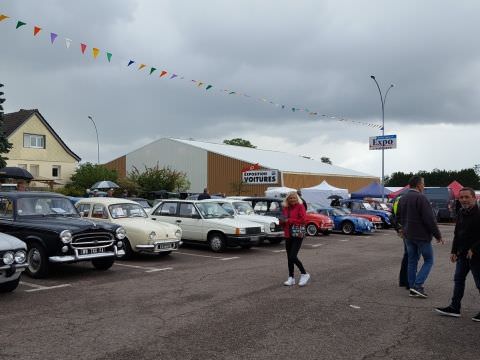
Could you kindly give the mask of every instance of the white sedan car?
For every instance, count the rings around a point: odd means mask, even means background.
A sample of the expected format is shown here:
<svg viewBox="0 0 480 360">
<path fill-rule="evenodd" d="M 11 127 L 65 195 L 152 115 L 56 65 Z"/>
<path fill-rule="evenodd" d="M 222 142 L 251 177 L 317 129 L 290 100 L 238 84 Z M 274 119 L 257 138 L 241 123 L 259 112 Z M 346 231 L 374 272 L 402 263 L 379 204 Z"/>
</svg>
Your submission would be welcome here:
<svg viewBox="0 0 480 360">
<path fill-rule="evenodd" d="M 273 216 L 261 215 L 256 214 L 250 203 L 242 200 L 231 198 L 225 198 L 223 199 L 218 199 L 202 200 L 206 202 L 215 202 L 219 204 L 230 214 L 239 219 L 253 222 L 264 225 L 265 231 L 265 237 L 270 243 L 275 244 L 280 243 L 285 235 L 283 229 L 279 224 L 279 219 Z"/>
<path fill-rule="evenodd" d="M 25 243 L 15 237 L 0 232 L 0 292 L 10 292 L 16 289 L 19 283 L 21 273 L 23 272 L 28 265 L 26 261 L 26 255 L 27 247 Z"/>
<path fill-rule="evenodd" d="M 130 258 L 135 252 L 140 253 L 169 254 L 173 251 L 178 249 L 181 244 L 182 231 L 179 226 L 163 222 L 151 221 L 141 205 L 134 201 L 120 198 L 86 198 L 78 201 L 75 205 L 81 216 L 95 220 L 106 221 L 121 225 L 126 230 L 125 247 L 124 245 L 126 259 Z"/>
</svg>

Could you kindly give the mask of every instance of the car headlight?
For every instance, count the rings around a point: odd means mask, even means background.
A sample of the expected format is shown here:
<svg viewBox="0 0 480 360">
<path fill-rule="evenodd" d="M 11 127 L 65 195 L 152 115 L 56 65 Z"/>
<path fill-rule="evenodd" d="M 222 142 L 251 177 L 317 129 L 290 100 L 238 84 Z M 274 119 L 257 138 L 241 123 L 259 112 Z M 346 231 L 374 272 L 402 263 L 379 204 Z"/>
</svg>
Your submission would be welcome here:
<svg viewBox="0 0 480 360">
<path fill-rule="evenodd" d="M 18 250 L 20 251 L 16 251 L 14 255 L 15 262 L 18 264 L 21 264 L 25 262 L 26 260 L 26 252 L 23 250 Z"/>
<path fill-rule="evenodd" d="M 126 236 L 126 232 L 124 228 L 122 227 L 120 227 L 116 229 L 116 238 L 120 240 L 123 240 Z"/>
<path fill-rule="evenodd" d="M 276 225 L 273 221 L 270 225 L 270 231 L 273 232 L 275 231 Z"/>
<path fill-rule="evenodd" d="M 156 236 L 156 235 L 155 231 L 152 231 L 149 235 L 149 239 L 152 240 L 154 240 Z"/>
<path fill-rule="evenodd" d="M 244 228 L 236 228 L 235 233 L 236 235 L 245 234 L 246 234 L 246 229 Z"/>
<path fill-rule="evenodd" d="M 175 234 L 176 238 L 180 239 L 182 235 L 182 233 L 181 229 L 177 229 L 175 232 Z"/>
<path fill-rule="evenodd" d="M 72 235 L 70 231 L 69 230 L 65 230 L 60 233 L 60 238 L 63 243 L 66 244 L 70 243 L 72 240 Z"/>
<path fill-rule="evenodd" d="M 14 253 L 10 251 L 7 251 L 3 256 L 3 260 L 4 264 L 9 265 L 13 264 L 14 262 Z"/>
</svg>

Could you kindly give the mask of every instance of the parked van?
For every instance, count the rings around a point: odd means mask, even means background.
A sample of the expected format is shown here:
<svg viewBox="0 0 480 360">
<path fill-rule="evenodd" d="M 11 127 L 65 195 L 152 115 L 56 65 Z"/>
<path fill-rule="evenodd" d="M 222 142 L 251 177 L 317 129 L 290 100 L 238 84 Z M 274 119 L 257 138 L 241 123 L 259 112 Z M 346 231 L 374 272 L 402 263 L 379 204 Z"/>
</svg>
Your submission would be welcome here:
<svg viewBox="0 0 480 360">
<path fill-rule="evenodd" d="M 453 192 L 450 188 L 446 187 L 426 187 L 424 190 L 424 194 L 427 198 L 431 204 L 437 219 L 437 221 L 449 221 L 455 219 L 455 198 Z"/>
</svg>

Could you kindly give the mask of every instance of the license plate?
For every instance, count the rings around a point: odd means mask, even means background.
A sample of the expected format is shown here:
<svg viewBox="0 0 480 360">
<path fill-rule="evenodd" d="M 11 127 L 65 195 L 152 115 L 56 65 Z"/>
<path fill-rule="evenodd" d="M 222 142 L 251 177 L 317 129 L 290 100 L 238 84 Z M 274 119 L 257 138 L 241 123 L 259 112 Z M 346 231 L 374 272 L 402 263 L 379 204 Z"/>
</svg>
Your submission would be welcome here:
<svg viewBox="0 0 480 360">
<path fill-rule="evenodd" d="M 171 248 L 171 243 L 167 243 L 165 244 L 158 244 L 157 247 L 159 249 L 167 249 Z"/>
<path fill-rule="evenodd" d="M 91 249 L 79 249 L 79 254 L 82 255 L 89 255 L 93 254 L 104 253 L 105 252 L 105 248 L 93 248 Z"/>
</svg>

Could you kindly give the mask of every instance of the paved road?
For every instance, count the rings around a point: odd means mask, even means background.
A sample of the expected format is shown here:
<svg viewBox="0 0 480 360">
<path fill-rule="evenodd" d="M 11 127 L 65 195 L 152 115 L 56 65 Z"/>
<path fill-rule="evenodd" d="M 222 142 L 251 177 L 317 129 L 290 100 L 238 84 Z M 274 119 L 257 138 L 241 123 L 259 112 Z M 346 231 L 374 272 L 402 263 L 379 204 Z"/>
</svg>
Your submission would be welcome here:
<svg viewBox="0 0 480 360">
<path fill-rule="evenodd" d="M 104 272 L 95 271 L 87 264 L 59 267 L 48 280 L 35 280 L 25 277 L 17 292 L 0 296 L 0 359 L 318 359 L 478 359 L 478 344 L 480 325 L 470 320 L 471 316 L 480 310 L 480 297 L 469 278 L 464 304 L 464 317 L 457 319 L 441 317 L 432 312 L 434 307 L 447 305 L 451 294 L 453 266 L 448 262 L 449 242 L 444 246 L 436 246 L 436 265 L 426 286 L 430 299 L 411 299 L 405 290 L 397 286 L 398 269 L 403 249 L 400 241 L 391 230 L 382 230 L 370 236 L 354 236 L 332 235 L 306 239 L 300 255 L 313 280 L 309 286 L 288 288 L 281 285 L 287 276 L 285 255 L 282 245 L 267 245 L 249 250 L 232 249 L 218 255 L 202 248 L 185 247 L 178 253 L 162 258 L 141 257 L 129 262 L 120 262 L 111 270 Z M 453 226 L 441 226 L 444 237 L 451 241 Z"/>
</svg>

